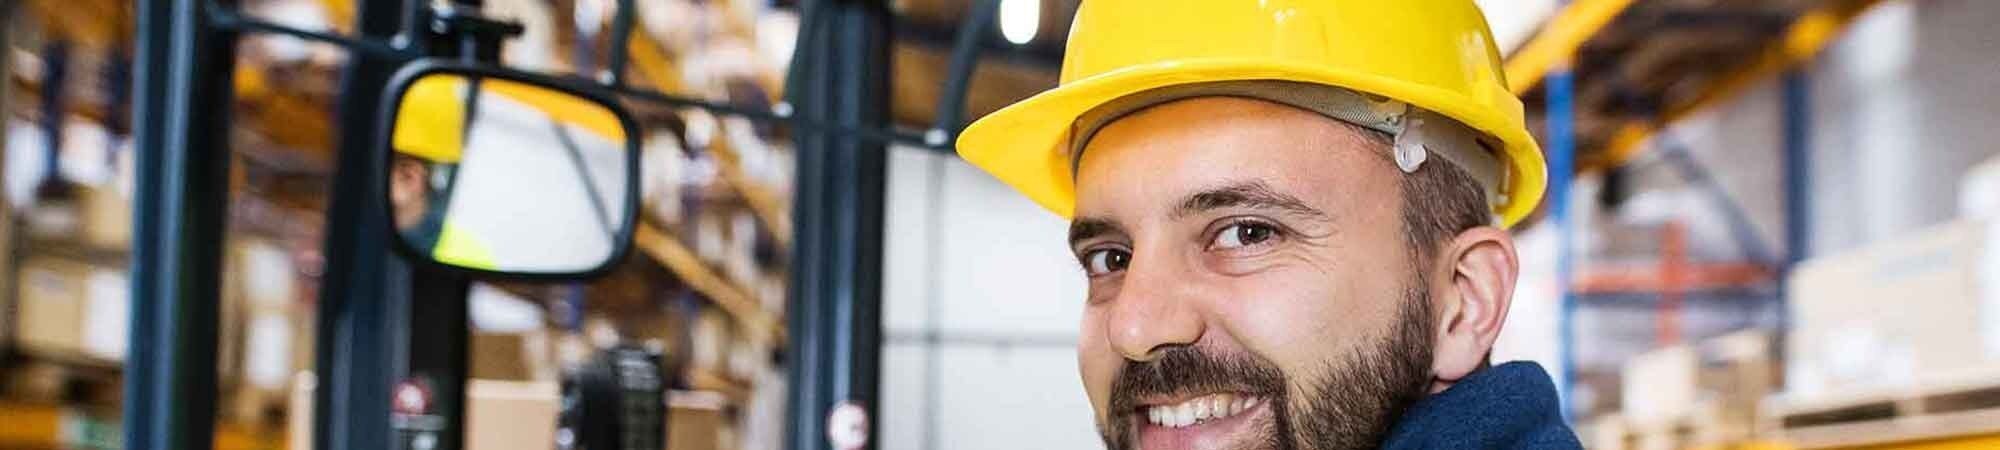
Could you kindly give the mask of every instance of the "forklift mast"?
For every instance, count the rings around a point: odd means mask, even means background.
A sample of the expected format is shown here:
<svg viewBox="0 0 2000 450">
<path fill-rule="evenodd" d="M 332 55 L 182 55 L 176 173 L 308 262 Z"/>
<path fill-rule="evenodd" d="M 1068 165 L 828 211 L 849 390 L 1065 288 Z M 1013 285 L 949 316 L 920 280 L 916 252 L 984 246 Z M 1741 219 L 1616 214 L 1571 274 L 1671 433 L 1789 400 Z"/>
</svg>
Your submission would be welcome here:
<svg viewBox="0 0 2000 450">
<path fill-rule="evenodd" d="M 352 35 L 299 29 L 242 15 L 234 0 L 138 1 L 132 125 L 137 150 L 130 345 L 125 392 L 125 445 L 140 450 L 213 448 L 221 250 L 229 200 L 229 142 L 237 39 L 247 33 L 281 34 L 347 49 L 334 120 L 338 138 L 325 223 L 325 270 L 317 306 L 313 446 L 320 449 L 457 449 L 462 443 L 468 330 L 465 276 L 422 269 L 391 253 L 385 201 L 370 194 L 383 181 L 370 171 L 380 131 L 374 128 L 390 77 L 400 66 L 420 58 L 446 58 L 497 64 L 501 41 L 519 28 L 479 18 L 480 0 L 458 0 L 435 10 L 424 0 L 358 0 Z M 627 40 L 633 28 L 632 0 L 621 0 L 612 28 L 608 76 L 588 81 L 627 100 L 696 108 L 791 126 L 797 143 L 794 261 L 787 314 L 790 343 L 783 352 L 788 379 L 787 450 L 839 448 L 874 448 L 879 363 L 883 198 L 888 143 L 948 152 L 958 129 L 981 29 L 986 30 L 997 1 L 983 0 L 962 26 L 939 107 L 941 121 L 925 133 L 898 132 L 888 123 L 890 13 L 886 0 L 817 0 L 797 2 L 802 24 L 782 103 L 769 110 L 754 110 L 631 87 L 623 81 Z M 398 385 L 423 382 L 439 401 L 421 414 L 394 414 L 391 401 Z"/>
</svg>

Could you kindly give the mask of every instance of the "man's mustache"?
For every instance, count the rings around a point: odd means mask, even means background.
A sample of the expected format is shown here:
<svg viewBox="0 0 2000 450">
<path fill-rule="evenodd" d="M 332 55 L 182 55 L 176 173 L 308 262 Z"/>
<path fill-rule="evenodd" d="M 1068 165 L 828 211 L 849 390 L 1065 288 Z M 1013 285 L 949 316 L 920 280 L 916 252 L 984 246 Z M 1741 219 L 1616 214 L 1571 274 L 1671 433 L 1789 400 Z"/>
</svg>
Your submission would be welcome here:
<svg viewBox="0 0 2000 450">
<path fill-rule="evenodd" d="M 1141 398 L 1227 392 L 1260 396 L 1270 399 L 1281 399 L 1285 389 L 1283 373 L 1274 365 L 1255 355 L 1244 353 L 1221 355 L 1193 346 L 1176 346 L 1162 350 L 1157 358 L 1147 362 L 1128 361 L 1113 382 L 1109 399 L 1111 411 L 1119 415 L 1139 412 Z"/>
</svg>

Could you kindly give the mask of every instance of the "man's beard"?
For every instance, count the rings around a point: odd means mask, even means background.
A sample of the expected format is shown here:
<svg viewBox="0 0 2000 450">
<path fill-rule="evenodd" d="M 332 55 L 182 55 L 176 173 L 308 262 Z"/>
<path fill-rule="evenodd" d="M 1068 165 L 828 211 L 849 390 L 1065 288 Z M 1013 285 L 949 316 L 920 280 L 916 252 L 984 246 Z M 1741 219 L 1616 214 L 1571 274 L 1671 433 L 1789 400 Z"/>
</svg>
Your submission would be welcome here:
<svg viewBox="0 0 2000 450">
<path fill-rule="evenodd" d="M 1139 422 L 1132 416 L 1140 411 L 1139 398 L 1203 392 L 1233 392 L 1267 399 L 1274 421 L 1262 433 L 1254 448 L 1285 450 L 1335 450 L 1376 448 L 1405 410 L 1426 394 L 1431 380 L 1433 329 L 1432 307 L 1423 282 L 1406 287 L 1396 318 L 1377 339 L 1322 365 L 1318 379 L 1302 383 L 1311 386 L 1312 397 L 1295 402 L 1292 397 L 1307 394 L 1290 389 L 1287 376 L 1267 360 L 1250 353 L 1216 355 L 1192 346 L 1169 347 L 1151 362 L 1128 362 L 1112 384 L 1108 422 L 1100 425 L 1100 433 L 1110 450 L 1134 449 Z"/>
</svg>

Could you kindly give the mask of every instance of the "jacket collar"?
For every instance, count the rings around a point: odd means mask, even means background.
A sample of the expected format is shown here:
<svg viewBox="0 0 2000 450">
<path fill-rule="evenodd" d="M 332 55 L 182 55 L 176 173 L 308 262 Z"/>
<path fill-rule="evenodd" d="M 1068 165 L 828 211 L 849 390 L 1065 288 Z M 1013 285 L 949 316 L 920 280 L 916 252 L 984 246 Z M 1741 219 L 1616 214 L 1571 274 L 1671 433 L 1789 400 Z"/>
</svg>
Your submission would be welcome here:
<svg viewBox="0 0 2000 450">
<path fill-rule="evenodd" d="M 1532 362 L 1510 362 L 1473 373 L 1445 391 L 1428 397 L 1413 405 L 1392 430 L 1382 449 L 1459 448 L 1508 449 L 1581 448 L 1575 436 L 1563 420 L 1554 385 L 1542 367 Z"/>
</svg>

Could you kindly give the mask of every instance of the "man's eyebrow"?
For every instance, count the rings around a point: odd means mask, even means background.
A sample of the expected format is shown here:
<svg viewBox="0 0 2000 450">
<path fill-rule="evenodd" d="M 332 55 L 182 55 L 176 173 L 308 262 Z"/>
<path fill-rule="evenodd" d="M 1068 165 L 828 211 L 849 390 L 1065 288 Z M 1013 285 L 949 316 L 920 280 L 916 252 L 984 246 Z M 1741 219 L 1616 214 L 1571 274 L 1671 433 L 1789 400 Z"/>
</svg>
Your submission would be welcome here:
<svg viewBox="0 0 2000 450">
<path fill-rule="evenodd" d="M 1069 237 L 1068 242 L 1073 246 L 1079 242 L 1109 234 L 1123 232 L 1122 227 L 1112 221 L 1100 218 L 1080 217 L 1072 221 L 1069 230 Z"/>
<path fill-rule="evenodd" d="M 1213 210 L 1232 207 L 1240 207 L 1282 210 L 1293 214 L 1315 219 L 1325 219 L 1328 215 L 1295 196 L 1274 189 L 1260 179 L 1227 184 L 1219 187 L 1202 190 L 1186 197 L 1174 210 L 1170 217 L 1180 218 Z"/>
</svg>

